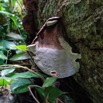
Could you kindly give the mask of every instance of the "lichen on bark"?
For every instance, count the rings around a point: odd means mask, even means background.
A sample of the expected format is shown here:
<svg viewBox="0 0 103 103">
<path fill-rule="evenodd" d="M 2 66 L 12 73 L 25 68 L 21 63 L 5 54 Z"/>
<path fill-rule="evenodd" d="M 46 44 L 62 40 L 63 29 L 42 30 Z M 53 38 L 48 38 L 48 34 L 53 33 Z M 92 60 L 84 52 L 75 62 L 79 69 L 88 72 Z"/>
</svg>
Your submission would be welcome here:
<svg viewBox="0 0 103 103">
<path fill-rule="evenodd" d="M 74 76 L 75 80 L 90 94 L 90 97 L 94 103 L 102 103 L 103 101 L 103 29 L 102 31 L 103 25 L 103 0 L 42 0 L 44 1 L 40 0 L 39 1 L 38 8 L 39 6 L 38 15 L 39 27 L 41 27 L 44 22 L 50 17 L 54 16 L 58 16 L 62 17 L 62 19 L 66 28 L 66 33 L 67 31 L 68 36 L 76 47 L 77 47 L 80 52 L 82 57 L 81 62 L 81 67 L 79 73 L 78 73 L 75 75 Z"/>
</svg>

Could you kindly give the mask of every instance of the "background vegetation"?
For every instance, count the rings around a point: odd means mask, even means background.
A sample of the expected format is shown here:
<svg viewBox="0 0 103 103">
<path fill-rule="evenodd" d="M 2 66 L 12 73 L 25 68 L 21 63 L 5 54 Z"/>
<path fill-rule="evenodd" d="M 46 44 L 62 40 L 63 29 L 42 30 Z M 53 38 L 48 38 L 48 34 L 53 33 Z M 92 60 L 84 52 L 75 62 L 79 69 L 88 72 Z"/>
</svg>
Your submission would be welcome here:
<svg viewBox="0 0 103 103">
<path fill-rule="evenodd" d="M 11 94 L 11 93 L 17 96 L 17 95 L 22 93 L 22 95 L 26 93 L 30 93 L 30 97 L 34 99 L 32 102 L 30 102 L 30 99 L 28 99 L 27 103 L 34 103 L 33 101 L 40 103 L 63 103 L 60 99 L 59 97 L 62 95 L 64 95 L 64 97 L 62 97 L 65 103 L 74 103 L 74 102 L 68 94 L 68 93 L 63 92 L 55 86 L 56 84 L 57 78 L 53 77 L 50 77 L 42 73 L 38 70 L 35 70 L 35 68 L 37 68 L 34 63 L 30 54 L 29 55 L 29 50 L 27 50 L 27 42 L 28 36 L 26 32 L 24 30 L 22 24 L 22 19 L 25 14 L 26 14 L 25 10 L 23 6 L 22 0 L 0 0 L 0 76 L 0 91 L 3 97 L 4 94 L 3 93 L 6 89 L 8 93 Z M 12 97 L 14 98 L 13 101 L 18 103 L 18 102 L 17 98 Z M 23 99 L 22 101 L 19 101 L 19 103 L 23 103 Z"/>
</svg>

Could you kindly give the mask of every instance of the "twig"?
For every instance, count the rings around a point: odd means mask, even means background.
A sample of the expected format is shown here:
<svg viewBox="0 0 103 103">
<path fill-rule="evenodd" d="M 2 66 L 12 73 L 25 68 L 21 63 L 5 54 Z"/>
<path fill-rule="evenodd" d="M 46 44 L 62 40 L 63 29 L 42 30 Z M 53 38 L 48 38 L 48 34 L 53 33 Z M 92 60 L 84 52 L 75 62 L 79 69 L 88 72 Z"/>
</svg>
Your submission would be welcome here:
<svg viewBox="0 0 103 103">
<path fill-rule="evenodd" d="M 34 65 L 35 63 L 30 52 L 28 50 L 27 53 L 30 57 L 31 62 L 33 66 L 34 67 L 36 66 Z"/>
<path fill-rule="evenodd" d="M 31 90 L 31 87 L 29 85 L 28 88 L 34 100 L 38 103 L 40 103 L 34 95 Z"/>
<path fill-rule="evenodd" d="M 65 103 L 63 102 L 58 98 L 56 100 L 56 103 L 60 102 L 58 103 Z"/>
<path fill-rule="evenodd" d="M 27 67 L 15 64 L 16 65 L 7 64 L 9 65 L 4 65 L 0 66 L 1 71 L 3 68 L 4 70 L 4 66 L 5 67 L 11 68 L 9 67 L 21 68 L 27 70 L 28 70 L 28 71 L 33 73 L 39 77 L 44 81 L 44 77 L 43 77 L 39 74 L 36 72 L 35 72 Z"/>
</svg>

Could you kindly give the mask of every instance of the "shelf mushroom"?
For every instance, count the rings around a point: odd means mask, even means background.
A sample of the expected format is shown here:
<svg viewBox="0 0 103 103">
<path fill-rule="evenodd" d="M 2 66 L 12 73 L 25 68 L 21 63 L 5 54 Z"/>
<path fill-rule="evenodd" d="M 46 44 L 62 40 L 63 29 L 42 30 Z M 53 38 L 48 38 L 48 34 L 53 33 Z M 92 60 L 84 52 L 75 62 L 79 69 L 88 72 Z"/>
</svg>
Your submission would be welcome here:
<svg viewBox="0 0 103 103">
<path fill-rule="evenodd" d="M 73 53 L 72 51 L 72 47 L 68 44 L 64 38 L 64 33 L 62 27 L 63 26 L 61 22 L 61 18 L 59 17 L 51 17 L 53 18 L 49 18 L 37 34 L 37 36 L 34 40 L 32 44 L 28 46 L 28 50 L 29 50 L 35 54 L 34 59 L 34 61 L 39 68 L 45 73 L 52 76 L 56 76 L 58 78 L 63 78 L 68 77 L 73 75 L 77 72 L 79 71 L 80 65 L 76 60 L 81 58 L 81 55 L 78 53 Z"/>
</svg>

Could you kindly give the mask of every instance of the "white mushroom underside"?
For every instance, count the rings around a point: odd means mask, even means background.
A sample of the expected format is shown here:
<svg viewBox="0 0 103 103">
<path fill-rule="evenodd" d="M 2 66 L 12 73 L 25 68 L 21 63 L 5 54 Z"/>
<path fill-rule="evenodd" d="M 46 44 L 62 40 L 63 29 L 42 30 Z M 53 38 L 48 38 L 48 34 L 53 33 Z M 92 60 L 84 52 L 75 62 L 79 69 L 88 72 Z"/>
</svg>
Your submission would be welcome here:
<svg viewBox="0 0 103 103">
<path fill-rule="evenodd" d="M 63 78 L 68 77 L 74 74 L 79 71 L 79 63 L 75 61 L 75 60 L 80 58 L 80 54 L 74 53 L 72 53 L 71 48 L 68 43 L 65 44 L 69 46 L 65 49 L 60 50 L 58 49 L 45 48 L 43 47 L 44 48 L 39 47 L 38 49 L 38 43 L 36 43 L 36 52 L 35 50 L 36 57 L 35 55 L 34 60 L 38 67 L 45 73 L 49 75 L 51 75 L 52 70 L 53 71 L 56 71 L 57 74 L 55 75 L 59 78 Z"/>
</svg>

